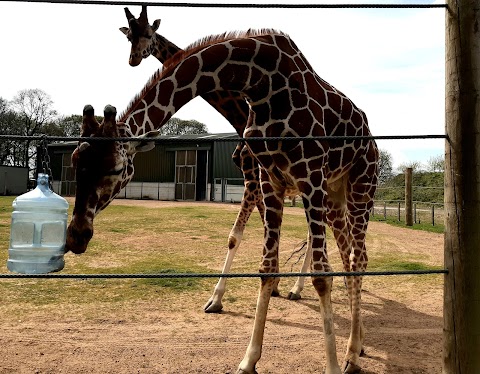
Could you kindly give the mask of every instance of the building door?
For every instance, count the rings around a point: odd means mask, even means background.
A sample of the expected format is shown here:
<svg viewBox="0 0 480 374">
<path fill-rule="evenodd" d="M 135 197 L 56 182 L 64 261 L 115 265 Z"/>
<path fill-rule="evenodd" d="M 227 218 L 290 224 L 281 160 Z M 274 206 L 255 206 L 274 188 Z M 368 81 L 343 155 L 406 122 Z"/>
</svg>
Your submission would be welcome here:
<svg viewBox="0 0 480 374">
<path fill-rule="evenodd" d="M 207 181 L 208 159 L 208 150 L 197 150 L 197 166 L 196 189 L 196 201 L 203 201 L 207 200 Z"/>
<path fill-rule="evenodd" d="M 176 164 L 175 187 L 175 200 L 195 200 L 195 191 L 196 169 L 196 150 L 178 150 L 176 153 Z"/>
</svg>

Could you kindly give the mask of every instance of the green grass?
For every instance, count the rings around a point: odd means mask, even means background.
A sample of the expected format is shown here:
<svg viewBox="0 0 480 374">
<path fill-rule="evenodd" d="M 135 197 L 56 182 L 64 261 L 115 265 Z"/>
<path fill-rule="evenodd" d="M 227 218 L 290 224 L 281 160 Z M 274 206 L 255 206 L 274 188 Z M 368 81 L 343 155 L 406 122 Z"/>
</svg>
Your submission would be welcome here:
<svg viewBox="0 0 480 374">
<path fill-rule="evenodd" d="M 434 226 L 430 223 L 414 223 L 413 226 L 408 226 L 402 221 L 398 221 L 398 218 L 389 217 L 385 220 L 384 216 L 376 215 L 375 217 L 371 217 L 371 221 L 384 222 L 392 226 L 401 227 L 413 230 L 418 230 L 436 233 L 444 233 L 446 227 L 442 224 L 436 223 Z"/>
<path fill-rule="evenodd" d="M 416 223 L 412 226 L 406 226 L 405 221 L 400 221 L 395 217 L 391 216 L 387 216 L 387 219 L 377 213 L 374 217 L 371 215 L 370 221 L 383 222 L 393 226 L 402 227 L 414 230 L 419 230 L 436 233 L 444 233 L 445 227 L 443 223 L 436 222 L 434 226 L 430 223 L 432 218 L 425 219 L 426 222 Z M 299 209 L 303 209 L 303 205 L 301 199 L 297 199 L 296 205 Z M 287 206 L 291 206 L 288 203 Z"/>
<path fill-rule="evenodd" d="M 236 208 L 227 210 L 229 205 L 221 206 L 212 204 L 212 206 L 182 206 L 157 209 L 134 206 L 110 206 L 95 219 L 95 234 L 85 254 L 79 256 L 69 253 L 65 255 L 66 266 L 62 273 L 71 274 L 101 274 L 116 273 L 123 274 L 220 273 L 227 249 L 227 238 L 238 212 Z M 3 302 L 0 308 L 3 318 L 17 318 L 25 314 L 48 310 L 49 313 L 80 313 L 85 318 L 98 318 L 103 313 L 126 309 L 130 306 L 156 299 L 169 300 L 168 307 L 175 308 L 183 304 L 198 308 L 207 300 L 217 279 L 203 278 L 154 278 L 150 279 L 14 279 L 0 280 L 0 290 Z M 232 272 L 257 272 L 263 239 L 263 230 L 258 213 L 254 211 L 248 224 Z M 429 264 L 428 258 L 382 251 L 369 251 L 370 262 L 368 270 L 420 270 L 440 267 Z M 304 215 L 286 214 L 283 221 L 280 265 L 282 271 L 290 271 L 290 264 L 283 265 L 296 244 L 305 238 L 307 230 Z M 12 197 L 0 197 L 0 273 L 8 273 L 7 266 Z M 228 280 L 229 290 L 225 300 L 238 306 L 246 302 L 246 295 L 256 293 L 258 286 L 258 278 Z M 339 257 L 334 250 L 330 260 L 335 270 L 341 270 Z M 330 250 L 335 245 L 329 229 L 327 236 Z M 429 281 L 411 279 L 418 284 Z M 293 283 L 289 278 L 282 283 Z M 298 271 L 300 263 L 292 270 Z M 70 205 L 69 220 L 73 209 Z M 176 304 L 170 300 L 179 300 Z"/>
</svg>

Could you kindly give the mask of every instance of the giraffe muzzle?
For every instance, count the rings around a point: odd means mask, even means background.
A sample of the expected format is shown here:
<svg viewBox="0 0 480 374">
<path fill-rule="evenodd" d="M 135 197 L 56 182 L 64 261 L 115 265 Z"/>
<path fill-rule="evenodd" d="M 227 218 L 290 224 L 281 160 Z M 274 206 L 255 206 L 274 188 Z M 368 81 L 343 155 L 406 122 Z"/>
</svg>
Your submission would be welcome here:
<svg viewBox="0 0 480 374">
<path fill-rule="evenodd" d="M 88 244 L 90 240 L 93 236 L 93 228 L 82 228 L 81 230 L 75 227 L 73 221 L 72 221 L 69 226 L 67 230 L 67 235 L 65 249 L 65 253 L 70 251 L 75 254 L 81 254 L 85 252 L 87 248 Z"/>
<path fill-rule="evenodd" d="M 141 62 L 142 61 L 142 57 L 140 56 L 135 56 L 131 55 L 129 59 L 129 65 L 133 67 L 134 67 L 138 66 Z"/>
</svg>

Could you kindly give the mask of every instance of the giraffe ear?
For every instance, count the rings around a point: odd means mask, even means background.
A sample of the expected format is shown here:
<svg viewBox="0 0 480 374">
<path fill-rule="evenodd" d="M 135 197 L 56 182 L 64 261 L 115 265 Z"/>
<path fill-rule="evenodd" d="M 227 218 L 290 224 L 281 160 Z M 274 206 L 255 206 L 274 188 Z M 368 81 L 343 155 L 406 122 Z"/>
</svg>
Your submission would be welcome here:
<svg viewBox="0 0 480 374">
<path fill-rule="evenodd" d="M 145 152 L 150 150 L 154 148 L 155 146 L 155 138 L 159 135 L 160 131 L 158 130 L 152 130 L 141 136 L 141 138 L 143 138 L 146 140 L 134 141 L 130 142 L 131 144 L 129 154 L 131 154 L 139 152 Z"/>
<path fill-rule="evenodd" d="M 125 27 L 120 27 L 119 29 L 123 34 L 127 35 L 129 30 L 129 28 Z"/>
<path fill-rule="evenodd" d="M 154 32 L 159 28 L 161 21 L 162 20 L 158 19 L 154 21 L 151 27 Z"/>
<path fill-rule="evenodd" d="M 76 168 L 77 161 L 79 156 L 78 157 L 79 151 L 78 147 L 72 152 L 71 159 L 71 166 L 72 168 Z"/>
<path fill-rule="evenodd" d="M 90 147 L 90 143 L 86 142 L 81 142 L 77 147 L 72 153 L 71 158 L 71 166 L 74 168 L 76 168 L 76 166 L 79 156 L 80 153 L 89 147 Z"/>
</svg>

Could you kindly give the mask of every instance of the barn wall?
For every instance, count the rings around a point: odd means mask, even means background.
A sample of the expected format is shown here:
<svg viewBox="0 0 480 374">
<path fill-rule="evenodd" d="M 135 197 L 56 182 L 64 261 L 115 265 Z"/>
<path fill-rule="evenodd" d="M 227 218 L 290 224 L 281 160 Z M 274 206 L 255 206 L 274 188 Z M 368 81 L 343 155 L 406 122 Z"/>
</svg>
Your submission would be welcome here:
<svg viewBox="0 0 480 374">
<path fill-rule="evenodd" d="M 147 152 L 138 153 L 135 157 L 134 160 L 135 173 L 132 182 L 156 182 L 165 183 L 174 182 L 175 172 L 175 152 L 168 150 L 167 151 L 168 145 L 164 144 L 157 144 L 155 148 Z"/>
<path fill-rule="evenodd" d="M 20 195 L 27 192 L 28 172 L 28 168 L 4 166 L 0 166 L 0 195 Z"/>
<path fill-rule="evenodd" d="M 233 140 L 234 141 L 222 142 L 215 142 L 213 145 L 213 173 L 212 178 L 243 178 L 241 171 L 237 168 L 232 159 L 232 154 L 238 142 L 239 141 Z"/>
<path fill-rule="evenodd" d="M 196 142 L 188 141 L 182 142 L 180 138 L 170 142 L 164 142 L 156 144 L 155 148 L 147 152 L 138 153 L 134 159 L 135 173 L 132 181 L 128 185 L 126 189 L 121 191 L 120 198 L 128 198 L 164 200 L 174 200 L 175 164 L 175 150 L 202 149 L 208 151 L 207 176 L 207 199 L 213 198 L 221 202 L 221 185 L 215 186 L 214 182 L 228 184 L 227 189 L 223 188 L 223 195 L 226 201 L 240 201 L 243 188 L 243 175 L 233 162 L 231 157 L 238 141 L 234 138 L 231 142 L 215 142 L 215 136 L 231 136 L 231 134 L 211 134 L 211 138 L 199 138 Z M 74 171 L 70 166 L 71 155 L 77 144 L 75 141 L 70 143 L 54 144 L 49 145 L 49 151 L 55 192 L 64 195 L 74 195 L 76 186 Z M 240 186 L 240 190 L 234 189 L 233 186 Z"/>
</svg>

